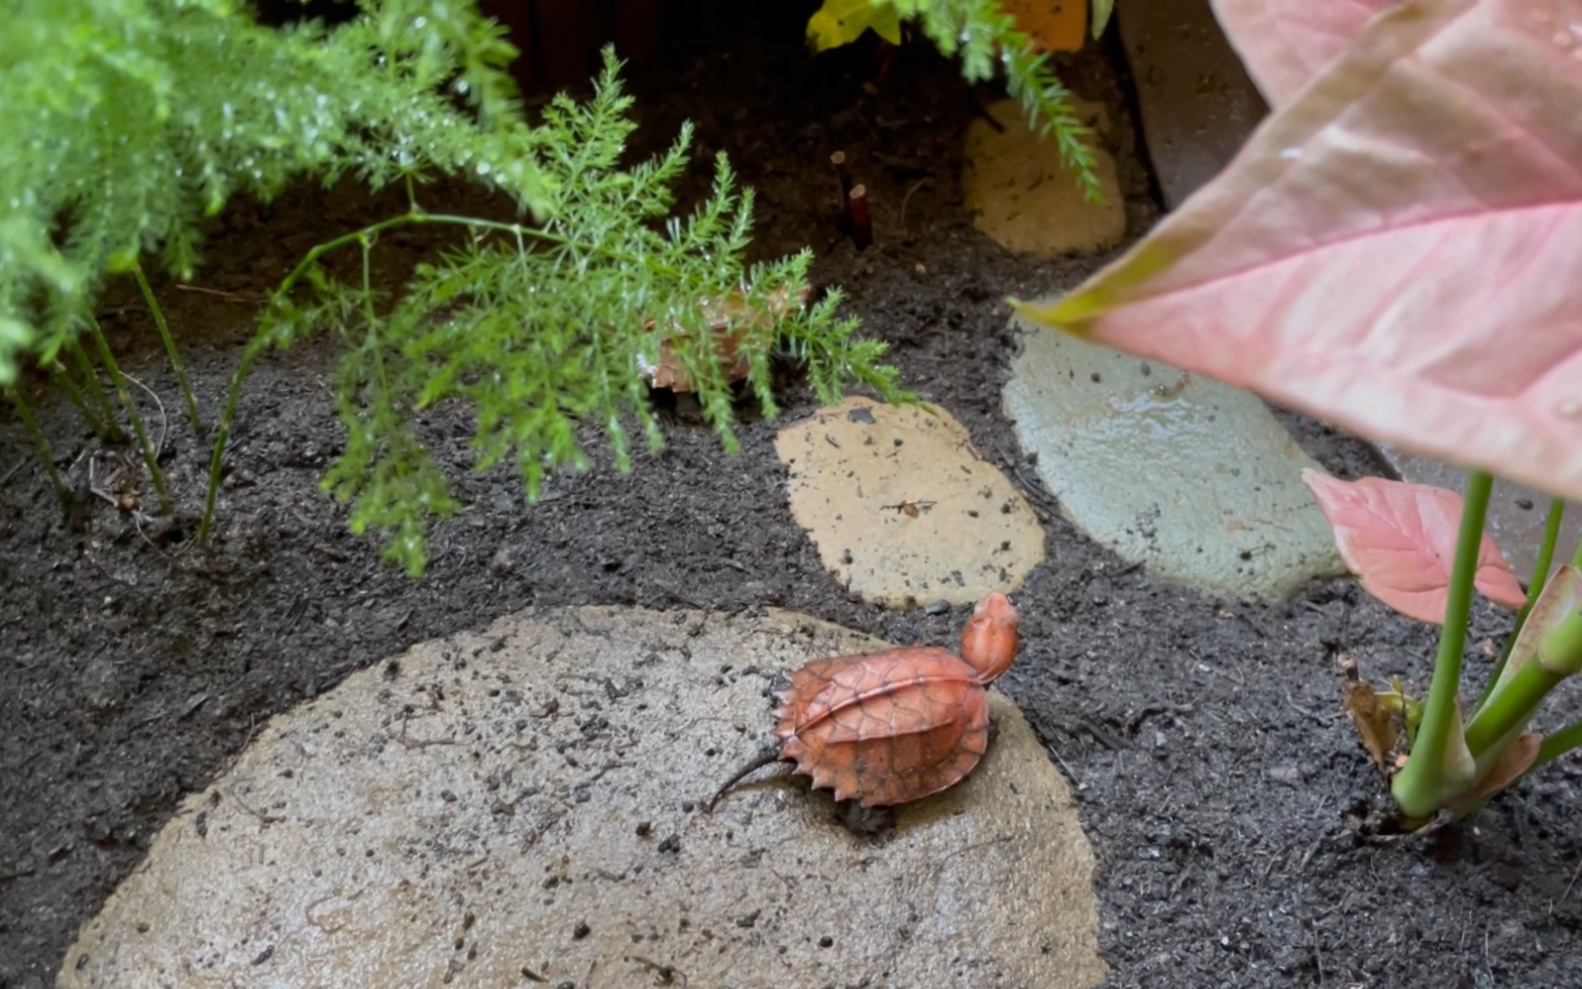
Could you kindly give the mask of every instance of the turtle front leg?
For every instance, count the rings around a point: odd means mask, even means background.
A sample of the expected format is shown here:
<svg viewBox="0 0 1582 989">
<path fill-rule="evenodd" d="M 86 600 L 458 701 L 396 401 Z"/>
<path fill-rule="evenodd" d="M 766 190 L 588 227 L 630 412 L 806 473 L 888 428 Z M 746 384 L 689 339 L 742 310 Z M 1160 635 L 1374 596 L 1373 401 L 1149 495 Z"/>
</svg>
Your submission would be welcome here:
<svg viewBox="0 0 1582 989">
<path fill-rule="evenodd" d="M 704 805 L 705 813 L 711 813 L 719 800 L 726 792 L 746 777 L 758 770 L 780 760 L 780 747 L 770 746 L 764 749 L 745 766 L 730 777 L 713 795 Z"/>
</svg>

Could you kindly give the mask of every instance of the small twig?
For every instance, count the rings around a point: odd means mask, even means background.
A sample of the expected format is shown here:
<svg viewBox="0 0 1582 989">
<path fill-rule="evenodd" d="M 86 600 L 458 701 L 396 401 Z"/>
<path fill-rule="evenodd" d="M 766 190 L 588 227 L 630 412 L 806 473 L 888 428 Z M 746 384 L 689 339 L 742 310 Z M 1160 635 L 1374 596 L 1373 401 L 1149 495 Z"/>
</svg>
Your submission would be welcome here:
<svg viewBox="0 0 1582 989">
<path fill-rule="evenodd" d="M 1012 836 L 1008 834 L 1003 834 L 996 837 L 973 843 L 946 853 L 939 861 L 939 866 L 942 870 L 945 862 L 960 855 L 970 853 L 989 846 L 1011 840 Z"/>
<path fill-rule="evenodd" d="M 836 151 L 831 155 L 830 160 L 836 172 L 841 188 L 842 202 L 850 198 L 853 185 L 846 162 L 846 154 L 842 151 Z"/>
<path fill-rule="evenodd" d="M 266 826 L 276 823 L 282 823 L 287 819 L 282 816 L 271 815 L 254 809 L 239 796 L 233 789 L 229 795 L 245 811 L 259 819 L 262 825 Z"/>
<path fill-rule="evenodd" d="M 1578 866 L 1562 894 L 1560 901 L 1562 902 L 1568 899 L 1573 888 L 1577 882 L 1579 875 L 1582 875 L 1582 861 Z M 1552 915 L 1554 909 L 1554 905 L 1552 902 L 1549 911 Z"/>
<path fill-rule="evenodd" d="M 662 965 L 642 956 L 632 955 L 629 958 L 643 966 L 649 971 L 658 976 L 661 985 L 672 985 L 676 977 L 680 978 L 681 989 L 688 989 L 689 980 L 686 974 L 673 966 L 669 965 Z"/>
<path fill-rule="evenodd" d="M 159 411 L 161 419 L 160 435 L 155 447 L 156 458 L 162 455 L 165 441 L 168 434 L 168 416 L 162 402 L 157 394 L 145 384 L 128 372 L 122 371 L 122 376 L 137 385 L 152 398 Z"/>
<path fill-rule="evenodd" d="M 92 494 L 102 499 L 113 508 L 120 512 L 121 507 L 120 503 L 107 491 L 97 485 L 92 475 L 92 461 L 90 461 L 90 475 L 87 490 Z"/>
<path fill-rule="evenodd" d="M 1144 722 L 1157 715 L 1167 715 L 1174 718 L 1195 713 L 1194 705 L 1183 703 L 1172 703 L 1162 702 L 1148 705 L 1139 710 L 1129 721 L 1126 727 L 1128 734 L 1136 734 Z"/>
<path fill-rule="evenodd" d="M 1081 778 L 1075 771 L 1063 758 L 1057 749 L 1052 745 L 1046 743 L 1045 748 L 1055 760 L 1065 771 L 1075 787 L 1080 791 L 1086 787 Z"/>
<path fill-rule="evenodd" d="M 1 476 L 0 474 L 0 486 L 3 486 L 11 481 L 14 476 L 18 473 L 27 462 L 25 458 L 20 460 Z"/>
<path fill-rule="evenodd" d="M 854 245 L 860 251 L 871 245 L 873 239 L 872 224 L 865 185 L 860 184 L 852 187 L 847 200 L 849 217 L 851 224 L 851 234 Z"/>
<path fill-rule="evenodd" d="M 179 290 L 218 298 L 230 302 L 254 304 L 262 304 L 268 302 L 268 297 L 259 293 L 226 291 L 182 283 L 177 283 L 175 287 Z"/>
</svg>

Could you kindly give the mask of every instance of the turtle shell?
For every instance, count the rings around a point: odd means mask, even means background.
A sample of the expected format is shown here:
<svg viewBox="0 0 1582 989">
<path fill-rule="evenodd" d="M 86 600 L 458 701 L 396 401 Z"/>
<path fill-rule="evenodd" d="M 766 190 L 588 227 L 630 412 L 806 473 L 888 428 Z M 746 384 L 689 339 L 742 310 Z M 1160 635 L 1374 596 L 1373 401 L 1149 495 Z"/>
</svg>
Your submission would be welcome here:
<svg viewBox="0 0 1582 989">
<path fill-rule="evenodd" d="M 856 800 L 864 808 L 895 806 L 937 793 L 957 783 L 975 768 L 990 744 L 987 687 L 1011 665 L 1017 652 L 1019 613 L 1003 593 L 994 592 L 979 603 L 963 632 L 961 656 L 935 647 L 910 647 L 815 660 L 787 674 L 788 688 L 777 693 L 777 748 L 770 748 L 728 780 L 704 806 L 710 811 L 723 793 L 755 770 L 780 759 L 795 762 L 797 771 L 812 778 L 815 787 L 832 789 L 838 801 Z"/>
<path fill-rule="evenodd" d="M 837 800 L 856 799 L 864 807 L 889 806 L 916 800 L 954 785 L 974 769 L 988 748 L 989 712 L 983 672 L 943 648 L 911 647 L 813 661 L 788 675 L 789 687 L 780 693 L 776 737 L 784 741 L 778 757 L 796 763 L 798 771 L 811 777 L 815 786 L 832 789 Z"/>
</svg>

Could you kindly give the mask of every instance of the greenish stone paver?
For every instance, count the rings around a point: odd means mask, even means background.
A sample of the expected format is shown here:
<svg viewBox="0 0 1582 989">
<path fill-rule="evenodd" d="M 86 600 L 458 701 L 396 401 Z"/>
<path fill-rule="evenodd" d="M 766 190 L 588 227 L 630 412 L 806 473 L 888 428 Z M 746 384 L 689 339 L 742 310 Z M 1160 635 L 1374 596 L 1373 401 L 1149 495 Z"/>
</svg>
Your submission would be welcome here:
<svg viewBox="0 0 1582 989">
<path fill-rule="evenodd" d="M 1083 530 L 1130 561 L 1141 561 L 1151 575 L 1239 599 L 1271 600 L 1289 597 L 1313 577 L 1344 574 L 1328 525 L 1299 477 L 1303 468 L 1319 466 L 1304 453 L 1259 398 L 1208 380 L 1018 321 L 1026 342 L 1003 396 L 1024 450 L 1036 454 L 1039 475 L 1060 501 L 1063 513 Z"/>
</svg>

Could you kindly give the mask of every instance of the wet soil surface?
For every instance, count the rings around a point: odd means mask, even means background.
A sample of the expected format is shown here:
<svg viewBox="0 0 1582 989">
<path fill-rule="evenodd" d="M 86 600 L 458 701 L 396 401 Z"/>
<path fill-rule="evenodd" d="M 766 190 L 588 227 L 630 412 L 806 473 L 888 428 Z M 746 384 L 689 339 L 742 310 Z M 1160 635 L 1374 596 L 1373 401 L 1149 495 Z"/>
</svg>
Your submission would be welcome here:
<svg viewBox="0 0 1582 989">
<path fill-rule="evenodd" d="M 868 43 L 811 61 L 800 44 L 800 9 L 746 26 L 724 6 L 635 77 L 646 147 L 664 145 L 684 116 L 698 122 L 699 158 L 688 192 L 707 186 L 706 157 L 722 147 L 759 194 L 757 252 L 766 257 L 812 245 L 820 283 L 841 285 L 867 333 L 887 340 L 908 384 L 964 421 L 980 450 L 1019 481 L 1044 516 L 1049 558 L 1018 595 L 1026 649 L 1001 686 L 1023 708 L 1075 786 L 1097 859 L 1102 941 L 1114 986 L 1574 986 L 1582 944 L 1578 762 L 1550 767 L 1440 842 L 1376 837 L 1364 823 L 1381 806 L 1380 785 L 1338 704 L 1337 653 L 1352 654 L 1375 679 L 1398 673 L 1422 687 L 1433 637 L 1342 582 L 1319 584 L 1290 604 L 1267 607 L 1223 602 L 1152 582 L 1070 527 L 1019 455 L 998 398 L 1016 344 L 1002 298 L 1067 288 L 1101 260 L 1038 263 L 1009 256 L 973 229 L 958 195 L 960 134 L 989 92 L 971 90 L 931 51 L 907 47 L 889 62 Z M 344 441 L 329 391 L 333 345 L 313 343 L 263 361 L 247 388 L 213 545 L 190 545 L 207 453 L 180 418 L 180 396 L 134 289 L 108 288 L 104 316 L 125 367 L 161 401 L 139 393 L 180 504 L 175 525 L 143 521 L 88 493 L 68 527 L 16 421 L 0 417 L 0 988 L 47 986 L 76 930 L 138 861 L 180 796 L 216 776 L 265 720 L 414 642 L 476 628 L 525 605 L 620 604 L 724 610 L 788 607 L 903 642 L 947 642 L 961 615 L 891 614 L 848 598 L 790 518 L 771 423 L 744 415 L 741 454 L 729 457 L 683 405 L 666 416 L 667 448 L 620 475 L 596 445 L 590 471 L 551 478 L 542 504 L 526 506 L 517 477 L 467 473 L 469 420 L 460 409 L 426 413 L 424 431 L 450 466 L 465 512 L 434 530 L 428 577 L 417 583 L 379 561 L 375 542 L 348 534 L 345 515 L 316 485 Z M 227 297 L 157 283 L 208 414 L 215 413 L 261 294 L 315 243 L 400 208 L 399 202 L 306 188 L 269 208 L 238 206 L 217 222 L 199 285 Z M 1102 52 L 1064 70 L 1082 95 L 1109 103 L 1134 236 L 1158 216 L 1134 138 L 1123 66 Z M 127 450 L 101 450 L 64 402 L 39 394 L 39 414 L 63 472 L 116 497 L 116 477 L 140 476 Z M 837 232 L 830 152 L 845 149 L 872 195 L 878 243 L 859 254 Z M 1302 418 L 1287 419 L 1313 455 L 1341 475 L 1379 471 L 1368 447 Z M 384 242 L 379 276 L 391 284 L 434 244 L 400 236 Z M 1481 610 L 1468 661 L 1481 670 L 1509 619 Z M 808 389 L 791 381 L 781 396 L 788 420 L 814 409 Z M 456 193 L 445 207 L 502 210 Z"/>
</svg>

